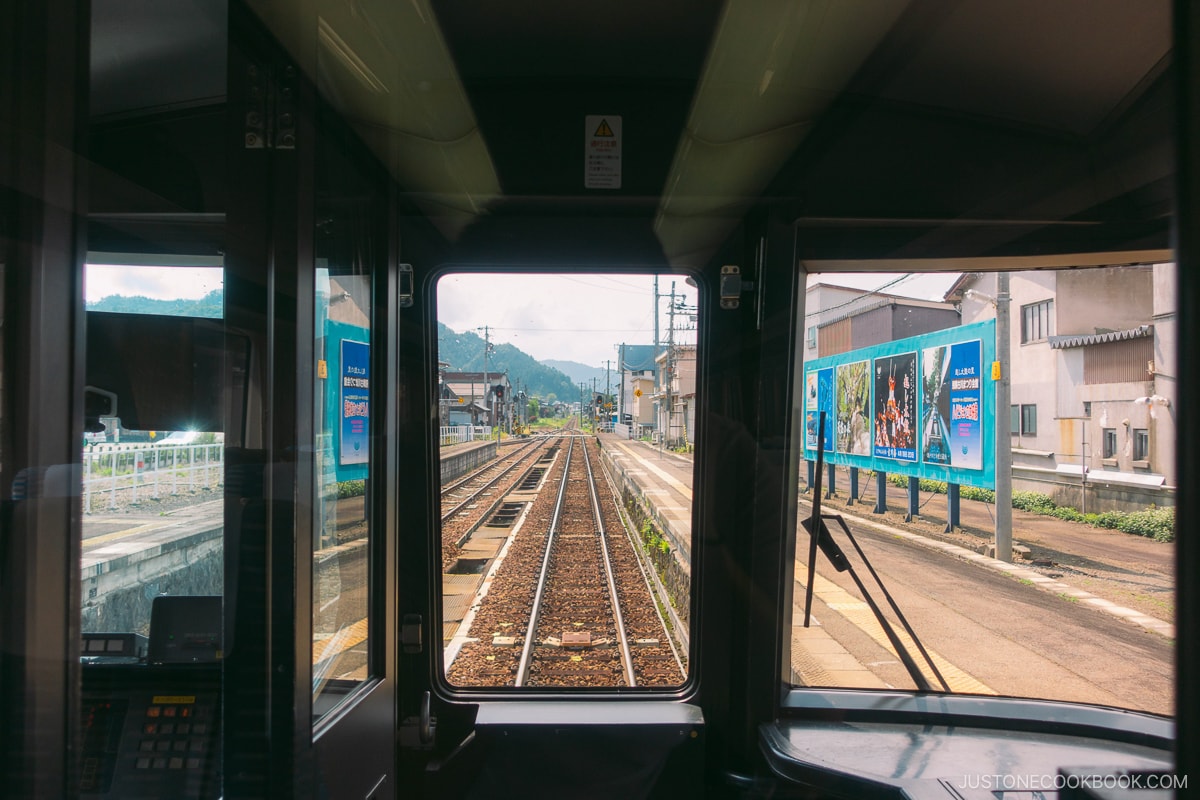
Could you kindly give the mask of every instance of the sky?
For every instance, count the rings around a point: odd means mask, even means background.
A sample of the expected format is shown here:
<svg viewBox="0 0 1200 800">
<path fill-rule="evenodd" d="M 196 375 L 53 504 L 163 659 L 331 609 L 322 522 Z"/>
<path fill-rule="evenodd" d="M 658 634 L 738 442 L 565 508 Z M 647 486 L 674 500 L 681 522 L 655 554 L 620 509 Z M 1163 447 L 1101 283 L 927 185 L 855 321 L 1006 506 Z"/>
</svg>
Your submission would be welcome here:
<svg viewBox="0 0 1200 800">
<path fill-rule="evenodd" d="M 654 339 L 654 281 L 652 276 L 583 274 L 567 276 L 504 274 L 460 274 L 443 277 L 437 285 L 438 320 L 457 332 L 472 331 L 482 337 L 484 325 L 492 342 L 512 344 L 538 360 L 567 360 L 601 368 L 606 360 L 617 361 L 619 344 L 652 344 Z M 670 295 L 673 281 L 677 304 L 693 311 L 675 314 L 676 342 L 695 343 L 695 331 L 678 331 L 686 325 L 694 328 L 690 321 L 696 305 L 697 289 L 686 284 L 683 277 L 660 275 L 658 293 Z M 660 339 L 666 340 L 670 297 L 659 298 Z"/>
<path fill-rule="evenodd" d="M 183 299 L 198 299 L 223 286 L 223 270 L 219 267 L 166 267 L 88 264 L 85 273 L 85 303 L 90 304 L 112 295 L 137 296 L 166 300 Z"/>
<path fill-rule="evenodd" d="M 599 368 L 608 360 L 616 361 L 619 344 L 652 344 L 654 339 L 654 281 L 652 276 L 585 274 L 566 276 L 508 274 L 460 274 L 443 277 L 437 287 L 438 319 L 457 332 L 473 331 L 482 337 L 484 325 L 492 342 L 512 344 L 539 360 L 568 360 Z M 108 295 L 144 296 L 157 299 L 197 299 L 222 286 L 222 270 L 218 267 L 133 267 L 89 264 L 85 275 L 86 301 L 91 304 Z M 852 287 L 938 301 L 959 273 L 915 274 L 893 283 L 901 275 L 893 273 L 834 274 L 810 275 L 809 282 Z M 659 295 L 670 295 L 673 281 L 678 306 L 694 311 L 698 292 L 680 276 L 662 275 L 659 279 Z M 695 343 L 695 335 L 690 313 L 676 313 L 677 328 L 690 327 L 677 333 L 676 342 Z M 668 321 L 669 296 L 658 301 L 660 338 L 665 341 Z"/>
<path fill-rule="evenodd" d="M 878 290 L 887 294 L 924 300 L 942 301 L 943 296 L 950 286 L 962 274 L 958 272 L 943 273 L 837 273 L 809 274 L 808 286 L 818 283 L 869 290 Z M 902 275 L 907 276 L 895 283 Z"/>
</svg>

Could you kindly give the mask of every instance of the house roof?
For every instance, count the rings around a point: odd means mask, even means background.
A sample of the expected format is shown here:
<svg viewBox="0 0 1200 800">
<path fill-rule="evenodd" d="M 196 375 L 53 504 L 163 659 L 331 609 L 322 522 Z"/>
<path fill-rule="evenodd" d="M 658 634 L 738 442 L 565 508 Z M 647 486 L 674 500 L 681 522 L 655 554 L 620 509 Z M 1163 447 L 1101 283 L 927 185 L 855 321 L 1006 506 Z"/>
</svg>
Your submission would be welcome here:
<svg viewBox="0 0 1200 800">
<path fill-rule="evenodd" d="M 1062 349 L 1082 347 L 1112 342 L 1151 337 L 1153 333 L 1153 325 L 1143 325 L 1131 329 L 1086 335 L 1069 335 L 1049 336 L 1048 341 L 1052 349 Z"/>
</svg>

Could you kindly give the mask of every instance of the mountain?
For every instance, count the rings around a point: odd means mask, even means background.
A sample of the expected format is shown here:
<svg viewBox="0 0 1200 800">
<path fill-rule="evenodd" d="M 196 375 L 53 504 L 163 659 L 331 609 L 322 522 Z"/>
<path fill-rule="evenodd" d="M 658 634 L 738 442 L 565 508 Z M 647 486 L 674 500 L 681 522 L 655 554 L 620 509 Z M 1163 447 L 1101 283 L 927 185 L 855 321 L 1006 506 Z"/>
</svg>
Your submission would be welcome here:
<svg viewBox="0 0 1200 800">
<path fill-rule="evenodd" d="M 87 305 L 85 310 L 92 311 L 198 317 L 220 319 L 223 315 L 223 289 L 215 289 L 200 299 L 190 300 L 185 299 L 169 300 L 162 300 L 139 296 L 110 295 Z"/>
<path fill-rule="evenodd" d="M 572 361 L 562 360 L 544 360 L 539 363 L 563 372 L 576 385 L 582 382 L 591 387 L 594 379 L 598 391 L 603 391 L 607 380 L 610 387 L 617 380 L 616 361 L 615 358 L 612 363 L 613 369 L 609 374 L 604 367 L 595 367 Z"/>
<path fill-rule="evenodd" d="M 511 383 L 529 394 L 545 400 L 553 393 L 558 401 L 569 402 L 578 400 L 580 395 L 579 385 L 561 370 L 543 364 L 511 344 L 492 345 L 492 352 L 487 361 L 488 372 L 499 373 L 507 372 Z M 461 372 L 482 372 L 484 368 L 484 339 L 472 332 L 456 332 L 438 322 L 438 359 L 449 364 L 448 371 Z"/>
</svg>

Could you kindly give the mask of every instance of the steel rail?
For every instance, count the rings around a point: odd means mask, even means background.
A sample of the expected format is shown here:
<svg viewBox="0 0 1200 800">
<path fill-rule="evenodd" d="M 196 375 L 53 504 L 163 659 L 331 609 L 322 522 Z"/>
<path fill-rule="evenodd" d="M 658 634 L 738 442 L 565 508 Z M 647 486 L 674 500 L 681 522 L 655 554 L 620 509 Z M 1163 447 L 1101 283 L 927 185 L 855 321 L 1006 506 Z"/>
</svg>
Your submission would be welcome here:
<svg viewBox="0 0 1200 800">
<path fill-rule="evenodd" d="M 492 487 L 504 477 L 526 461 L 531 454 L 519 451 L 511 455 L 518 458 L 501 472 L 493 477 L 489 482 L 482 486 L 441 516 L 443 523 L 454 516 L 475 500 L 485 491 Z M 459 486 L 466 482 L 462 481 Z"/>
<path fill-rule="evenodd" d="M 611 604 L 621 656 L 625 669 L 626 685 L 634 688 L 637 684 L 633 668 L 633 663 L 622 614 L 620 601 L 612 568 L 596 485 L 589 454 L 585 442 L 583 452 L 589 487 L 594 519 L 598 534 L 599 544 L 609 592 L 611 599 Z"/>
<path fill-rule="evenodd" d="M 670 649 L 682 676 L 686 676 L 687 671 L 679 651 L 681 645 L 685 650 L 690 646 L 687 630 L 672 608 L 670 598 L 652 566 L 647 565 L 641 545 L 637 539 L 636 526 L 622 504 L 613 478 L 606 463 L 602 459 L 601 468 L 619 516 L 625 529 L 626 539 L 634 554 L 635 560 L 641 574 L 649 596 L 658 601 L 655 605 L 655 611 L 662 627 L 664 637 Z M 665 607 L 673 620 L 669 624 L 663 611 Z"/>
<path fill-rule="evenodd" d="M 442 488 L 440 494 L 441 498 L 476 479 L 484 472 L 497 466 L 495 463 L 491 463 Z M 526 449 L 535 447 L 538 443 L 533 442 L 525 443 L 525 447 L 514 452 L 505 454 L 504 458 L 514 458 L 513 462 L 490 483 L 478 490 L 483 491 L 522 461 Z M 443 515 L 443 519 L 457 512 L 458 506 Z M 474 497 L 473 495 L 458 505 L 464 504 Z"/>
<path fill-rule="evenodd" d="M 560 521 L 569 475 L 569 468 L 574 446 L 574 438 L 569 436 L 570 442 L 565 456 L 560 488 L 546 539 L 545 550 L 529 620 L 526 631 L 525 640 L 514 683 L 516 687 L 523 686 L 527 678 L 540 615 L 542 599 L 548 579 L 554 537 Z"/>
</svg>

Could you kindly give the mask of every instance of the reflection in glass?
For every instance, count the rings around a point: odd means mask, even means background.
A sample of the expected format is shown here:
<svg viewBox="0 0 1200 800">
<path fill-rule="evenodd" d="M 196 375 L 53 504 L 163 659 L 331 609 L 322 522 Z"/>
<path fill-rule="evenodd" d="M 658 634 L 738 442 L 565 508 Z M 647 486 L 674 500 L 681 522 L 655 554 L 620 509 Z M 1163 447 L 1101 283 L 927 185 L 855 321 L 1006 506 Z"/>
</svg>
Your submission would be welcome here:
<svg viewBox="0 0 1200 800">
<path fill-rule="evenodd" d="M 225 349 L 222 341 L 223 273 L 218 257 L 151 257 L 93 253 L 85 267 L 88 325 L 88 382 L 81 459 L 83 528 L 81 625 L 84 632 L 149 633 L 152 600 L 158 596 L 214 596 L 223 594 L 223 521 L 224 451 L 220 404 Z"/>
<path fill-rule="evenodd" d="M 317 376 L 314 401 L 316 492 L 313 575 L 313 689 L 315 702 L 326 691 L 340 697 L 348 687 L 366 680 L 369 674 L 368 651 L 369 544 L 370 538 L 368 495 L 370 460 L 370 277 L 327 265 L 317 268 L 316 288 Z"/>
</svg>

